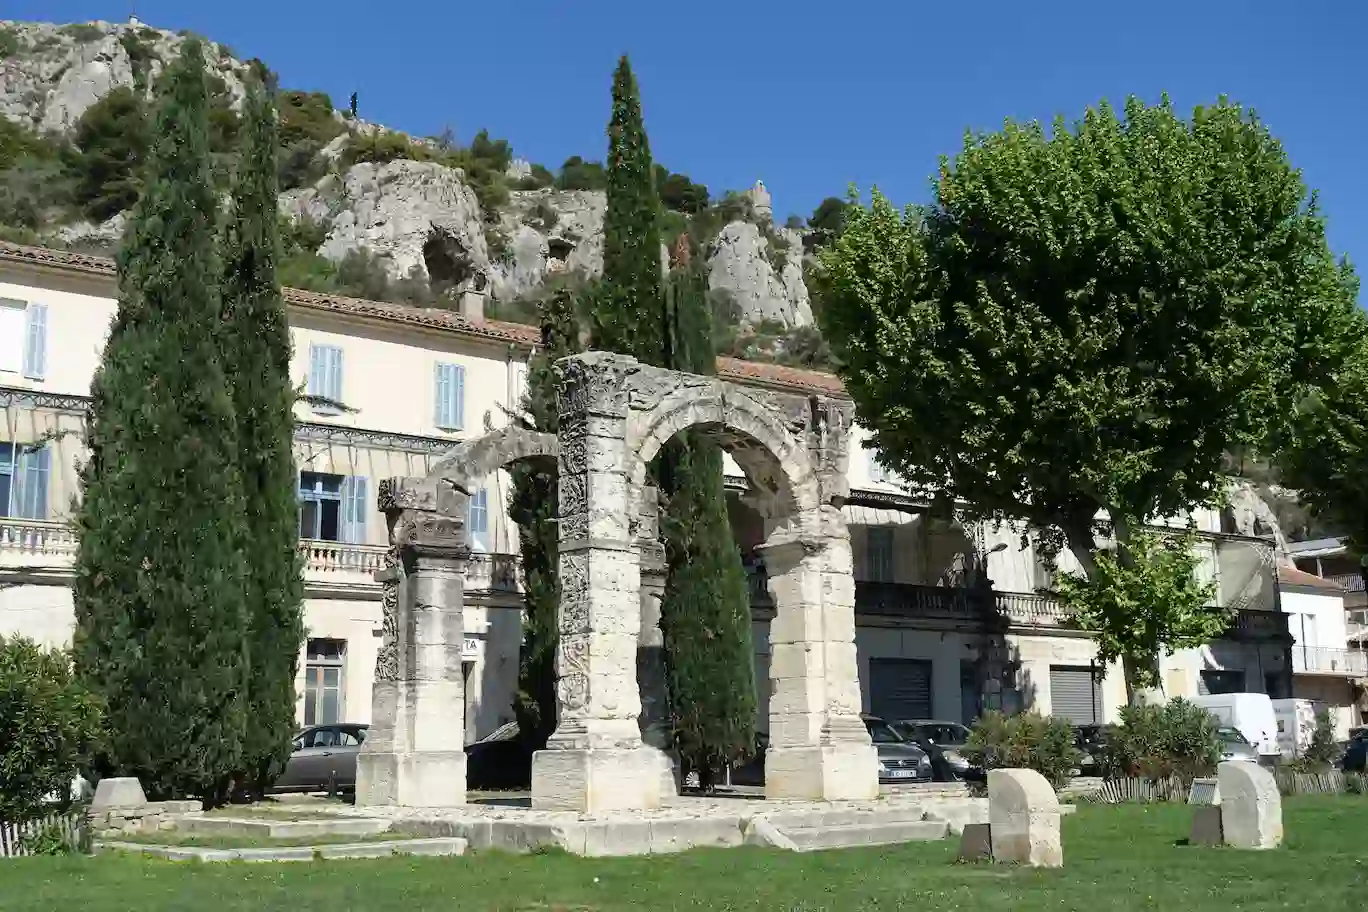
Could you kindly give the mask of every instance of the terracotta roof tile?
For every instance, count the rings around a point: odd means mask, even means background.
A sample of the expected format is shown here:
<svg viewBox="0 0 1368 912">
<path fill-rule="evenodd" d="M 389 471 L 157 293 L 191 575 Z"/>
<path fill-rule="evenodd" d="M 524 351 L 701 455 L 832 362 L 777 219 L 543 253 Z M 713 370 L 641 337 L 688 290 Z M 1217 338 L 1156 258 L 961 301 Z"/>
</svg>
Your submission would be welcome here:
<svg viewBox="0 0 1368 912">
<path fill-rule="evenodd" d="M 1295 567 L 1284 565 L 1279 565 L 1278 570 L 1279 581 L 1284 584 L 1323 589 L 1332 591 L 1341 592 L 1345 591 L 1342 585 L 1330 579 L 1318 576 Z"/>
<path fill-rule="evenodd" d="M 475 321 L 452 311 L 373 301 L 288 288 L 283 291 L 286 301 L 293 306 L 451 331 L 465 335 L 532 347 L 540 342 L 540 330 L 529 325 L 493 320 Z M 801 393 L 813 393 L 846 397 L 841 380 L 832 374 L 772 364 L 722 357 L 718 359 L 718 375 L 723 379 Z M 112 278 L 115 273 L 114 261 L 106 257 L 0 241 L 0 260 L 68 269 Z"/>
</svg>

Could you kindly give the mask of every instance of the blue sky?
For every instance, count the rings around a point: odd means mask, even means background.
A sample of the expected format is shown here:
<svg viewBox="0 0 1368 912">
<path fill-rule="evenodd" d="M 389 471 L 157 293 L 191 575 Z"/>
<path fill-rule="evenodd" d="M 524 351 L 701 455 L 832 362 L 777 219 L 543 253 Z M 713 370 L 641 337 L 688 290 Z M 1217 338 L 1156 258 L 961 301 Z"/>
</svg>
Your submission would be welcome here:
<svg viewBox="0 0 1368 912">
<path fill-rule="evenodd" d="M 1059 2 L 954 4 L 732 0 L 683 3 L 522 0 L 503 2 L 243 0 L 227 3 L 168 0 L 3 0 L 0 17 L 59 21 L 124 20 L 132 10 L 149 25 L 197 30 L 275 68 L 287 87 L 326 90 L 340 105 L 357 90 L 362 116 L 415 134 L 436 133 L 450 125 L 463 140 L 482 127 L 510 140 L 519 155 L 554 167 L 571 154 L 602 158 L 612 69 L 619 53 L 630 53 L 642 87 L 647 126 L 657 160 L 719 191 L 766 181 L 778 215 L 809 213 L 822 197 L 876 184 L 898 202 L 923 201 L 939 155 L 956 151 L 965 129 L 996 129 L 1005 117 L 1049 119 L 1060 112 L 1072 117 L 1104 96 L 1118 102 L 1131 93 L 1153 102 L 1165 89 L 1183 109 L 1225 94 L 1258 110 L 1320 195 L 1335 250 L 1368 269 L 1368 5 L 1351 0 L 1272 3 L 1265 0 L 1153 0 L 1147 3 Z"/>
</svg>

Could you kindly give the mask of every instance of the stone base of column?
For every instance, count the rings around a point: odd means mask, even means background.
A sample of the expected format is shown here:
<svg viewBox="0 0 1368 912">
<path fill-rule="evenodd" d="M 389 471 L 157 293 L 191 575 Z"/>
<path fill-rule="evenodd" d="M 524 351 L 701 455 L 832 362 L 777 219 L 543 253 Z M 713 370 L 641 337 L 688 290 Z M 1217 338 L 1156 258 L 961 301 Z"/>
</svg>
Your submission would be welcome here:
<svg viewBox="0 0 1368 912">
<path fill-rule="evenodd" d="M 662 781 L 661 752 L 644 747 L 620 749 L 580 748 L 540 750 L 533 755 L 532 774 L 532 808 L 542 810 L 565 810 L 589 813 L 610 811 L 652 809 L 660 806 Z"/>
<path fill-rule="evenodd" d="M 363 749 L 357 757 L 356 806 L 443 807 L 460 807 L 467 803 L 466 754 L 462 751 L 417 751 L 405 753 L 386 751 L 367 752 Z"/>
<path fill-rule="evenodd" d="M 766 799 L 846 800 L 861 800 L 878 798 L 879 790 L 877 753 L 872 743 L 834 743 L 822 745 L 768 749 L 765 758 L 765 795 Z"/>
<path fill-rule="evenodd" d="M 681 787 L 680 778 L 680 765 L 677 755 L 672 752 L 648 744 L 646 750 L 654 755 L 654 759 L 660 770 L 660 793 L 662 803 L 679 795 Z"/>
</svg>

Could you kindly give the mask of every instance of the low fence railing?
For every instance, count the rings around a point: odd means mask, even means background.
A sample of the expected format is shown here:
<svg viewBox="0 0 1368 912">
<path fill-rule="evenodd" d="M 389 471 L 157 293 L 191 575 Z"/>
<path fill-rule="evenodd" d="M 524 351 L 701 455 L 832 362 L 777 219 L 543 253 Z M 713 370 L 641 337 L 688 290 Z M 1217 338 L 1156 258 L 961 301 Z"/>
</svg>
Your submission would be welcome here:
<svg viewBox="0 0 1368 912">
<path fill-rule="evenodd" d="M 78 809 L 67 812 L 57 813 L 18 824 L 0 821 L 0 858 L 24 857 L 33 854 L 33 846 L 37 840 L 49 837 L 73 851 L 86 851 L 89 843 L 89 828 L 84 812 Z"/>
</svg>

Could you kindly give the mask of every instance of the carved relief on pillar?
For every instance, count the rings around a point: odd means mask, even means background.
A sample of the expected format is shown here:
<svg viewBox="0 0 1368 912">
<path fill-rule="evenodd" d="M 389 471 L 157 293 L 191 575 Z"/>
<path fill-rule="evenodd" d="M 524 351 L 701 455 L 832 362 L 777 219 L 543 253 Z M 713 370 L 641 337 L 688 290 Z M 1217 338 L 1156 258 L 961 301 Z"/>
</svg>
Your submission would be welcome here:
<svg viewBox="0 0 1368 912">
<path fill-rule="evenodd" d="M 556 662 L 557 680 L 556 687 L 561 719 L 572 719 L 582 716 L 588 708 L 590 696 L 589 661 L 590 647 L 588 634 L 570 636 L 562 635 L 557 643 Z"/>
<path fill-rule="evenodd" d="M 562 359 L 555 364 L 559 412 L 562 417 L 595 415 L 626 418 L 629 409 L 630 391 L 629 378 L 640 369 L 637 360 L 628 356 L 600 352 L 591 352 Z M 562 443 L 566 439 L 562 423 Z"/>
</svg>

